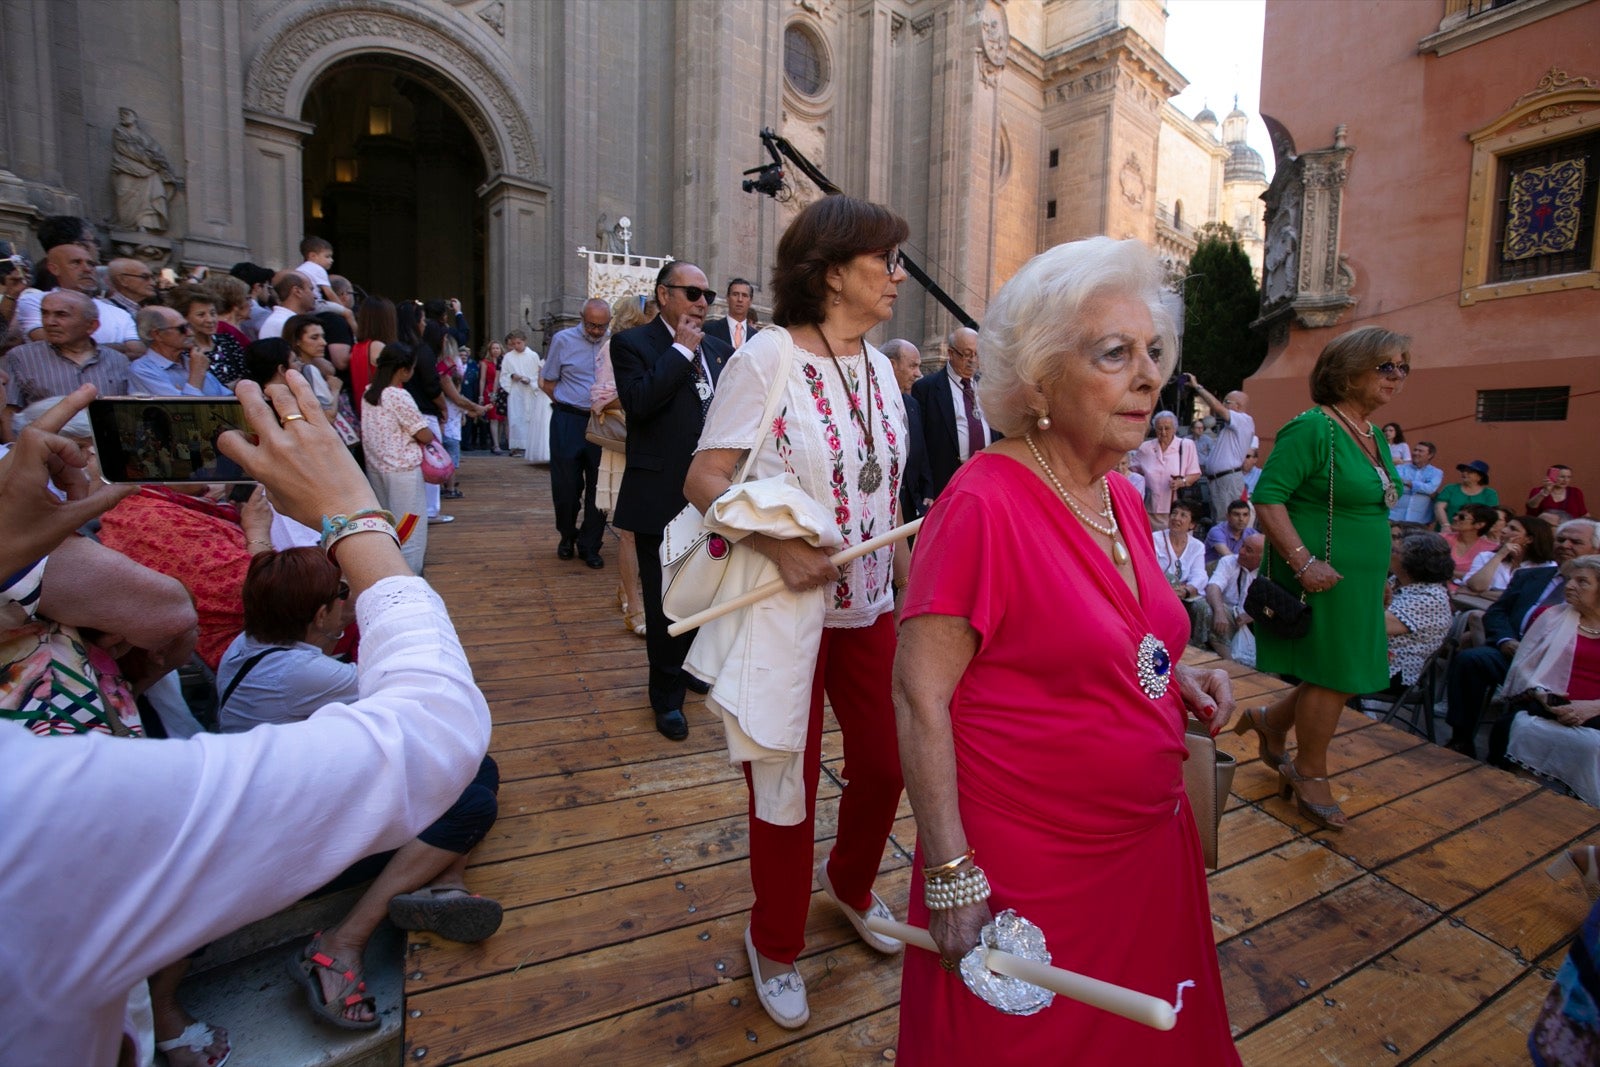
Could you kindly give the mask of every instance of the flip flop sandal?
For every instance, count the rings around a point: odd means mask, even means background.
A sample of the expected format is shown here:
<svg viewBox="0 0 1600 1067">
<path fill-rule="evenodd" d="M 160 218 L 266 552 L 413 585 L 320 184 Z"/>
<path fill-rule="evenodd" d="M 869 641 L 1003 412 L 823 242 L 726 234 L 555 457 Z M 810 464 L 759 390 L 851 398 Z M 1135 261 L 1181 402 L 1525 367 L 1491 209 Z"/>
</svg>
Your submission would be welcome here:
<svg viewBox="0 0 1600 1067">
<path fill-rule="evenodd" d="M 429 888 L 395 896 L 389 903 L 389 917 L 396 926 L 404 930 L 433 932 L 448 940 L 471 943 L 485 940 L 499 929 L 502 919 L 502 906 L 494 900 L 453 890 L 437 890 Z"/>
<path fill-rule="evenodd" d="M 220 1058 L 213 1060 L 204 1054 L 216 1038 L 215 1032 L 210 1025 L 202 1021 L 194 1021 L 176 1038 L 157 1043 L 155 1047 L 160 1052 L 168 1054 L 179 1049 L 187 1049 L 198 1057 L 203 1058 L 208 1067 L 223 1067 L 231 1057 L 232 1050 L 231 1045 Z"/>
<path fill-rule="evenodd" d="M 306 992 L 309 1007 L 320 1020 L 345 1030 L 373 1030 L 381 1025 L 373 997 L 365 995 L 365 984 L 358 969 L 347 967 L 332 957 L 320 951 L 320 930 L 305 948 L 286 960 L 290 973 Z M 317 973 L 318 969 L 336 973 L 344 981 L 332 998 L 325 999 Z M 372 1019 L 364 1021 L 349 1019 L 342 1012 L 362 1005 L 374 1014 Z"/>
</svg>

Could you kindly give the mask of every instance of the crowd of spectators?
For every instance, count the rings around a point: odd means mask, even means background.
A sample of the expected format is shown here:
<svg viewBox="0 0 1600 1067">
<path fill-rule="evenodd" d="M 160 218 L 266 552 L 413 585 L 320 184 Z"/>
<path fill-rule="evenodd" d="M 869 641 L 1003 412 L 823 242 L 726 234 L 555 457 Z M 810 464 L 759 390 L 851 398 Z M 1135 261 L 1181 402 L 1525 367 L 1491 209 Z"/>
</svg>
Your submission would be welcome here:
<svg viewBox="0 0 1600 1067">
<path fill-rule="evenodd" d="M 170 286 L 143 261 L 116 258 L 100 270 L 93 236 L 79 219 L 51 218 L 39 228 L 46 255 L 39 268 L 6 250 L 0 311 L 6 402 L 0 425 L 0 521 L 5 523 L 0 653 L 5 661 L 6 812 L 26 825 L 7 835 L 0 898 L 15 915 L 53 898 L 32 936 L 10 942 L 25 961 L 0 977 L 0 1061 L 113 1062 L 124 1035 L 144 1063 L 158 1047 L 172 1067 L 218 1067 L 232 1055 L 229 1034 L 189 1015 L 177 995 L 191 955 L 207 942 L 342 878 L 372 881 L 355 908 L 288 959 L 313 1014 L 335 1027 L 369 1029 L 396 1005 L 374 1004 L 361 975 L 364 945 L 381 920 L 462 940 L 481 940 L 499 927 L 500 905 L 469 893 L 462 879 L 468 853 L 494 823 L 498 773 L 485 755 L 488 716 L 438 598 L 421 581 L 429 517 L 417 461 L 419 443 L 460 441 L 463 416 L 486 416 L 486 407 L 463 393 L 469 332 L 457 302 L 405 303 L 401 330 L 392 304 L 330 274 L 332 246 L 308 237 L 298 268 L 275 272 L 243 262 L 226 275 L 194 275 Z M 265 487 L 103 483 L 85 409 L 93 396 L 239 397 L 256 440 L 229 432 L 195 447 L 198 468 L 222 451 Z M 119 845 L 89 855 L 42 838 L 65 809 L 119 811 Z M 166 738 L 130 756 L 97 740 Z M 44 886 L 76 885 L 71 902 Z"/>
</svg>

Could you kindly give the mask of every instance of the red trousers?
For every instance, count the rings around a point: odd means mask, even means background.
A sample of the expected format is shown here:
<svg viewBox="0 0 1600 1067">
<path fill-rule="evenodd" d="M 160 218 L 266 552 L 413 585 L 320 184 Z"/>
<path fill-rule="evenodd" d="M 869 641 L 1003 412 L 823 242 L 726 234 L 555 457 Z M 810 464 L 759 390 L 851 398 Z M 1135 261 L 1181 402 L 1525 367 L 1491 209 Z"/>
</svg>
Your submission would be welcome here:
<svg viewBox="0 0 1600 1067">
<path fill-rule="evenodd" d="M 829 877 L 844 903 L 865 911 L 903 788 L 891 692 L 891 675 L 896 646 L 896 629 L 892 613 L 886 613 L 869 627 L 824 629 L 812 685 L 809 729 L 803 765 L 807 813 L 801 824 L 778 826 L 756 818 L 753 789 L 750 795 L 750 866 L 755 898 L 751 922 L 753 943 L 761 954 L 780 963 L 793 963 L 801 954 L 813 880 L 814 830 L 817 790 L 820 774 L 825 693 L 843 734 L 845 787 L 840 801 L 836 842 L 828 860 Z M 745 764 L 747 788 L 752 774 Z"/>
</svg>

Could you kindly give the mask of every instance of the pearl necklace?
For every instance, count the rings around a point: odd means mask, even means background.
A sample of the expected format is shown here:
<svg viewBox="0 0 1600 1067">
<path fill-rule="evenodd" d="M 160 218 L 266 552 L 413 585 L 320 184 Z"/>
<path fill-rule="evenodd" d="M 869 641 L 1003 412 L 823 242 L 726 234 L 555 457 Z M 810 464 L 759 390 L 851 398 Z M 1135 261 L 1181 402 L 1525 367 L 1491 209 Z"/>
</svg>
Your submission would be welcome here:
<svg viewBox="0 0 1600 1067">
<path fill-rule="evenodd" d="M 1093 530 L 1112 539 L 1113 559 L 1117 565 L 1126 564 L 1130 557 L 1120 537 L 1119 529 L 1112 506 L 1107 478 L 1103 475 L 1099 478 L 1104 510 L 1100 513 L 1110 519 L 1110 527 L 1102 526 L 1086 514 L 1073 499 L 1046 461 L 1029 433 L 1024 435 L 1024 441 L 1038 464 L 1065 503 L 1078 519 Z"/>
<path fill-rule="evenodd" d="M 1582 633 L 1589 636 L 1600 636 L 1600 627 L 1593 628 L 1585 626 L 1580 622 L 1577 629 Z"/>
<path fill-rule="evenodd" d="M 1371 427 L 1369 422 L 1369 428 L 1365 430 L 1360 429 L 1352 419 L 1347 415 L 1336 405 L 1330 403 L 1328 406 L 1341 418 L 1352 431 L 1367 439 L 1373 439 L 1375 432 Z"/>
</svg>

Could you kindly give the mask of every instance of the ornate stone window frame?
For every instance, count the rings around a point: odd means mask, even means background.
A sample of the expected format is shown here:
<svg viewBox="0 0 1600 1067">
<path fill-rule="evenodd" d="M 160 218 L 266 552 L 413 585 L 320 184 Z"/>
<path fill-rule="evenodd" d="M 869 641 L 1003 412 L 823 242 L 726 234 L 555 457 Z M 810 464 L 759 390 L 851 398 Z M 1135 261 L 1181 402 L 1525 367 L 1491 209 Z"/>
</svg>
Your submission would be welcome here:
<svg viewBox="0 0 1600 1067">
<path fill-rule="evenodd" d="M 1431 53 L 1443 56 L 1500 35 L 1526 26 L 1550 16 L 1583 4 L 1588 0 L 1530 0 L 1490 7 L 1482 0 L 1444 0 L 1445 12 L 1437 31 L 1422 38 L 1418 45 L 1418 53 Z"/>
<path fill-rule="evenodd" d="M 1483 301 L 1580 288 L 1600 288 L 1600 227 L 1596 231 L 1589 270 L 1501 282 L 1489 282 L 1489 260 L 1493 252 L 1496 190 L 1503 157 L 1596 129 L 1600 122 L 1600 82 L 1551 69 L 1534 90 L 1520 99 L 1514 107 L 1486 126 L 1468 135 L 1473 151 L 1465 241 L 1460 306 L 1471 306 Z"/>
<path fill-rule="evenodd" d="M 781 58 L 784 65 L 783 82 L 785 93 L 797 106 L 797 110 L 815 117 L 826 113 L 831 105 L 836 82 L 834 57 L 828 38 L 822 26 L 811 19 L 803 17 L 795 17 L 786 22 L 783 27 L 784 53 Z M 787 60 L 787 37 L 794 29 L 809 37 L 816 48 L 821 62 L 821 86 L 816 93 L 806 93 L 790 79 L 786 68 Z"/>
</svg>

